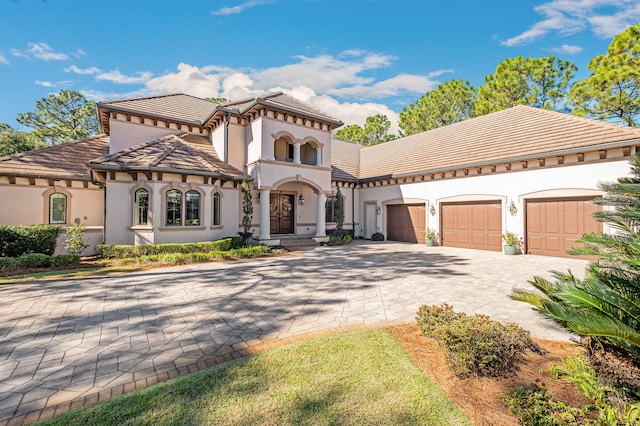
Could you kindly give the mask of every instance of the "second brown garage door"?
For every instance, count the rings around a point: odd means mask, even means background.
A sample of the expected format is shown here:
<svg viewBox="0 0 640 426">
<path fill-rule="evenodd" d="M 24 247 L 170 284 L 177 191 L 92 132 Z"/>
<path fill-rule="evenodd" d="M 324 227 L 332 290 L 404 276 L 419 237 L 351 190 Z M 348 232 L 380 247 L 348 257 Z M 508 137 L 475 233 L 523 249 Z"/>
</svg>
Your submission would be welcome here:
<svg viewBox="0 0 640 426">
<path fill-rule="evenodd" d="M 593 219 L 592 213 L 602 210 L 600 206 L 593 204 L 590 199 L 551 199 L 549 200 L 531 200 L 526 202 L 527 242 L 527 252 L 533 254 L 564 257 L 568 257 L 567 251 L 576 245 L 575 240 L 579 239 L 583 234 L 595 232 L 602 233 L 602 224 Z"/>
<path fill-rule="evenodd" d="M 442 245 L 465 248 L 501 251 L 502 210 L 500 201 L 485 201 L 471 203 L 441 204 L 441 212 L 442 228 L 441 233 Z"/>
<path fill-rule="evenodd" d="M 398 241 L 425 244 L 426 217 L 426 210 L 424 204 L 404 204 L 402 205 L 391 205 L 387 206 L 387 239 L 391 241 Z"/>
</svg>

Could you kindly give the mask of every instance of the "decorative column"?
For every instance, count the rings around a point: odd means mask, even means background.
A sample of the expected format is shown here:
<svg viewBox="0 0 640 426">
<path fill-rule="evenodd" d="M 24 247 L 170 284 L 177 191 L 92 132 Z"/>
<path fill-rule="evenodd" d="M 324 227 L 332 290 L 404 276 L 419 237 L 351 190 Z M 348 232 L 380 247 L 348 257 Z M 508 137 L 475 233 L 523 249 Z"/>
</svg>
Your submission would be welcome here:
<svg viewBox="0 0 640 426">
<path fill-rule="evenodd" d="M 320 146 L 316 148 L 316 166 L 320 167 L 321 165 L 322 167 L 322 146 L 321 148 Z"/>
<path fill-rule="evenodd" d="M 259 240 L 267 240 L 271 239 L 270 232 L 270 189 L 260 189 L 260 231 Z"/>
<path fill-rule="evenodd" d="M 296 164 L 301 164 L 300 155 L 300 151 L 301 143 L 297 141 L 296 141 L 294 142 L 293 143 L 293 163 Z"/>
<path fill-rule="evenodd" d="M 324 237 L 326 233 L 325 212 L 326 195 L 319 192 L 317 195 L 317 206 L 316 229 L 316 237 Z"/>
</svg>

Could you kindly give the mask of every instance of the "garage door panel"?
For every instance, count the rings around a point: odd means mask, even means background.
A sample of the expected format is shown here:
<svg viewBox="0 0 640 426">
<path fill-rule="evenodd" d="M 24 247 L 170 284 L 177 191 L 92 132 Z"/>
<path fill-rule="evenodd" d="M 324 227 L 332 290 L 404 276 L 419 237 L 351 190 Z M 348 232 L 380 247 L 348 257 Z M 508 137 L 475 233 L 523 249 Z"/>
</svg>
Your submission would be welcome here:
<svg viewBox="0 0 640 426">
<path fill-rule="evenodd" d="M 425 243 L 426 210 L 424 205 L 416 204 L 414 205 L 391 205 L 387 206 L 387 239 L 393 241 L 399 241 L 415 243 Z"/>
<path fill-rule="evenodd" d="M 448 246 L 501 251 L 502 211 L 500 202 L 492 201 L 482 202 L 451 204 L 445 204 L 441 205 L 442 229 L 442 244 Z"/>
<path fill-rule="evenodd" d="M 532 202 L 527 202 L 526 207 L 527 253 L 534 254 L 564 257 L 570 256 L 567 252 L 577 245 L 576 241 L 585 233 L 602 232 L 602 224 L 593 219 L 592 214 L 602 208 L 585 199 L 551 199 Z"/>
</svg>

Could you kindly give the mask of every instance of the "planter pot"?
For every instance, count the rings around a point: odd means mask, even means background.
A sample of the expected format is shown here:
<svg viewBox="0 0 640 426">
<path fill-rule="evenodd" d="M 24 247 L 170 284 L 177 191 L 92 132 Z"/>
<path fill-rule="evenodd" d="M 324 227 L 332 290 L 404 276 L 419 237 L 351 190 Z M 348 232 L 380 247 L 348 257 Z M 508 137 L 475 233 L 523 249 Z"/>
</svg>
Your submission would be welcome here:
<svg viewBox="0 0 640 426">
<path fill-rule="evenodd" d="M 503 247 L 505 255 L 515 255 L 517 250 L 517 246 L 515 245 L 504 245 Z"/>
<path fill-rule="evenodd" d="M 239 232 L 239 234 L 243 239 L 243 243 L 246 243 L 244 244 L 251 242 L 253 234 L 253 232 Z"/>
<path fill-rule="evenodd" d="M 435 246 L 435 243 L 433 239 L 426 239 L 425 241 L 425 245 L 429 247 L 431 247 Z"/>
</svg>

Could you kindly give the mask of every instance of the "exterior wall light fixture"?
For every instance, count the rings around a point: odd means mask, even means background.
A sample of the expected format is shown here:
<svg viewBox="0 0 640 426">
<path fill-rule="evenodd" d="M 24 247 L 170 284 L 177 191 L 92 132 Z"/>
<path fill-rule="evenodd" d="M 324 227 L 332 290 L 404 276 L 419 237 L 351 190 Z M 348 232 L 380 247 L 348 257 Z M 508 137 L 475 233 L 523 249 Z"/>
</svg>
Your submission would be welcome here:
<svg viewBox="0 0 640 426">
<path fill-rule="evenodd" d="M 298 198 L 298 201 L 300 205 L 304 205 L 305 201 L 305 199 L 303 195 L 301 193 Z"/>
<path fill-rule="evenodd" d="M 436 212 L 436 210 L 433 204 L 430 204 L 429 213 L 432 215 L 430 216 L 435 216 Z"/>
<path fill-rule="evenodd" d="M 508 205 L 508 209 L 510 213 L 512 216 L 516 216 L 518 211 L 518 209 L 513 200 L 512 199 Z"/>
</svg>

